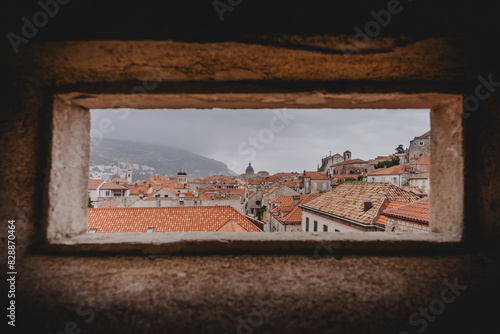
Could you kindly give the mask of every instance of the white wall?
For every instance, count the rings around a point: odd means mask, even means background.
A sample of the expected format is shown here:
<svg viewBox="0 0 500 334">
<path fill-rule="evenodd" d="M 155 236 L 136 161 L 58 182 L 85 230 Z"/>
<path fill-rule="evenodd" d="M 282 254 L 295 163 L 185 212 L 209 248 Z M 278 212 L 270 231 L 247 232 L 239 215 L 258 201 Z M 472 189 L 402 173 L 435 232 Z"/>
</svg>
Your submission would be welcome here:
<svg viewBox="0 0 500 334">
<path fill-rule="evenodd" d="M 410 180 L 410 186 L 414 186 L 418 188 L 424 192 L 428 195 L 429 195 L 430 189 L 430 180 L 428 179 L 412 179 L 414 180 Z"/>
<path fill-rule="evenodd" d="M 317 232 L 323 232 L 323 225 L 328 226 L 328 232 L 335 232 L 336 229 L 340 232 L 366 232 L 359 229 L 340 223 L 318 215 L 303 210 L 302 215 L 302 230 L 306 233 L 306 218 L 309 218 L 309 232 L 314 232 L 314 221 L 318 221 L 318 228 Z"/>
<path fill-rule="evenodd" d="M 394 175 L 368 175 L 367 178 L 367 182 L 380 182 L 391 183 L 399 187 L 403 186 L 402 185 L 402 180 L 400 175 L 396 174 Z"/>
</svg>

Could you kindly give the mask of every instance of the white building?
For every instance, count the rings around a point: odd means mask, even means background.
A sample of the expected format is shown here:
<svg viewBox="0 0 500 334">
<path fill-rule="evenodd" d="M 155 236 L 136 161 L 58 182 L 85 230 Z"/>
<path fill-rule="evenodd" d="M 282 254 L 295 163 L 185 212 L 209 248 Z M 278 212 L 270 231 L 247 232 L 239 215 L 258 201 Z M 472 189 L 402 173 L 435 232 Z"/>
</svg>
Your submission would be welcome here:
<svg viewBox="0 0 500 334">
<path fill-rule="evenodd" d="M 397 165 L 392 167 L 384 168 L 380 168 L 372 172 L 367 174 L 366 181 L 370 183 L 378 183 L 383 182 L 390 183 L 396 186 L 400 187 L 409 185 L 409 180 L 416 175 L 423 172 L 409 165 Z"/>
<path fill-rule="evenodd" d="M 393 202 L 408 203 L 416 201 L 421 198 L 413 194 L 391 184 L 384 183 L 348 182 L 340 185 L 333 190 L 319 196 L 303 205 L 298 205 L 302 210 L 302 230 L 305 232 L 352 232 L 375 231 L 384 231 L 385 227 L 384 223 L 385 217 L 381 218 L 380 213 Z"/>
</svg>

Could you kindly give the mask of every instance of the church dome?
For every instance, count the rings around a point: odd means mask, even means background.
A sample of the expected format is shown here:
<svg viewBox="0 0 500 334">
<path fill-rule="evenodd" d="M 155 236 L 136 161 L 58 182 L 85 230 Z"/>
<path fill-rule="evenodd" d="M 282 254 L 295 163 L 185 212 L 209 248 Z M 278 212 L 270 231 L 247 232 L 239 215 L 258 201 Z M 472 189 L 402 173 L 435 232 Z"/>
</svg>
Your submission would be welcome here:
<svg viewBox="0 0 500 334">
<path fill-rule="evenodd" d="M 183 175 L 187 175 L 187 173 L 186 172 L 181 170 L 181 172 L 180 170 L 177 174 L 178 176 Z"/>
<path fill-rule="evenodd" d="M 253 175 L 254 171 L 254 170 L 252 166 L 251 167 L 251 162 L 250 162 L 248 167 L 246 168 L 246 172 L 247 174 L 252 173 Z"/>
</svg>

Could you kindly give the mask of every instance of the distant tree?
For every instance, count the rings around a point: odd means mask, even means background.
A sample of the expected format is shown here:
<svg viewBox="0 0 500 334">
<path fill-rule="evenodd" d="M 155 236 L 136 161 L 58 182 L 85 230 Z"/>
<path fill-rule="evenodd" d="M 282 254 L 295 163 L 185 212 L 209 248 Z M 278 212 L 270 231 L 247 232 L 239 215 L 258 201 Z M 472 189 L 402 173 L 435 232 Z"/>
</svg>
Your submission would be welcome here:
<svg viewBox="0 0 500 334">
<path fill-rule="evenodd" d="M 400 144 L 396 149 L 396 153 L 403 153 L 405 152 L 404 148 L 402 144 Z"/>
<path fill-rule="evenodd" d="M 90 196 L 88 198 L 88 208 L 94 208 L 94 204 L 93 206 Z"/>
<path fill-rule="evenodd" d="M 399 158 L 396 158 L 394 157 L 390 160 L 382 161 L 378 163 L 375 167 L 375 169 L 382 168 L 384 168 L 384 166 L 391 167 L 397 165 L 399 165 Z"/>
</svg>

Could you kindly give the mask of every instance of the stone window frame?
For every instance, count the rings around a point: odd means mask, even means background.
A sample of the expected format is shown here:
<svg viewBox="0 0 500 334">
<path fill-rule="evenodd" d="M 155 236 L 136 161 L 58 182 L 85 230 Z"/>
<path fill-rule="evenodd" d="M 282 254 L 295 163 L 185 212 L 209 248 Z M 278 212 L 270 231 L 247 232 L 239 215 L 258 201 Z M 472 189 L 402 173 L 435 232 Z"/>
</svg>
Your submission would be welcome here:
<svg viewBox="0 0 500 334">
<path fill-rule="evenodd" d="M 111 253 L 176 254 L 208 252 L 311 252 L 326 242 L 334 242 L 337 250 L 342 251 L 368 252 L 381 251 L 427 251 L 431 249 L 447 249 L 460 247 L 464 239 L 464 167 L 462 102 L 463 96 L 456 94 L 426 93 L 413 94 L 393 93 L 365 94 L 338 94 L 317 92 L 261 93 L 153 94 L 94 94 L 75 92 L 54 95 L 52 101 L 52 113 L 48 164 L 44 181 L 44 195 L 45 211 L 42 220 L 43 249 L 56 252 Z M 432 201 L 430 205 L 432 232 L 428 233 L 285 233 L 192 232 L 188 233 L 137 233 L 87 234 L 87 206 L 88 164 L 90 152 L 90 109 L 103 109 L 108 108 L 161 109 L 181 109 L 185 108 L 204 109 L 220 108 L 235 109 L 278 109 L 282 108 L 303 109 L 430 109 L 431 125 L 431 153 L 434 167 L 430 179 Z"/>
</svg>

